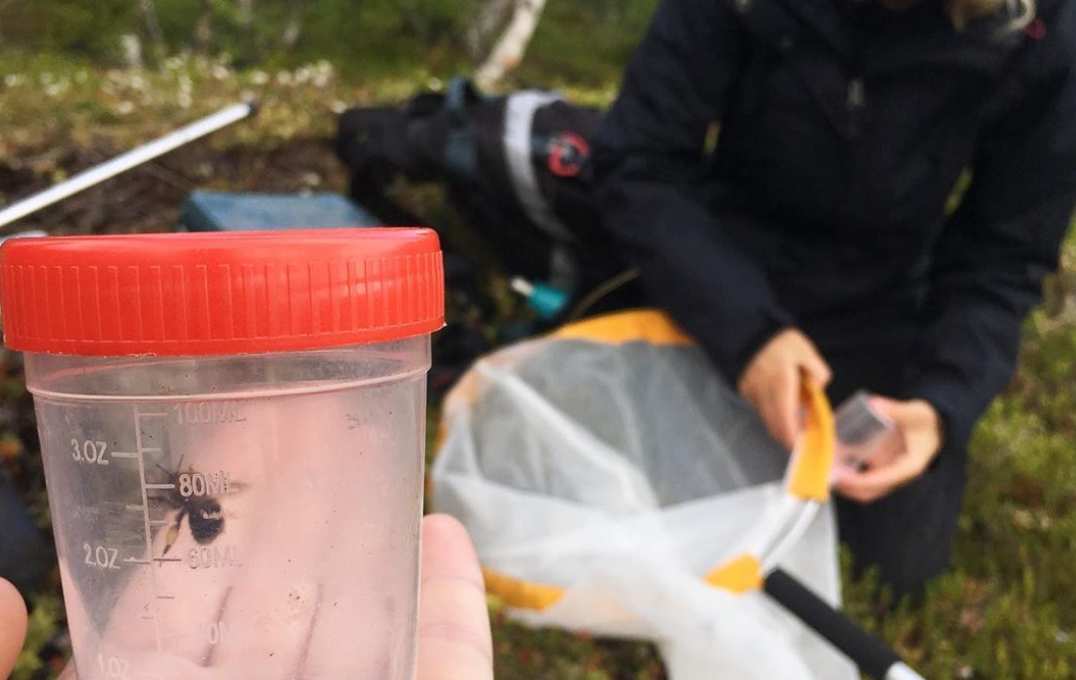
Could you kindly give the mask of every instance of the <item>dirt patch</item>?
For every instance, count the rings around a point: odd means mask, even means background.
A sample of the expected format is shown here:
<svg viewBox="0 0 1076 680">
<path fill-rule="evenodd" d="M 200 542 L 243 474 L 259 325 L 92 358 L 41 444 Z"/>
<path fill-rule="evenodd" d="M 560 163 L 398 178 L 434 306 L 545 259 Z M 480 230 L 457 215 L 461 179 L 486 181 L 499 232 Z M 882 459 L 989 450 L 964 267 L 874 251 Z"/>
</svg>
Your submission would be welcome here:
<svg viewBox="0 0 1076 680">
<path fill-rule="evenodd" d="M 304 138 L 269 149 L 240 146 L 220 148 L 205 142 L 190 145 L 81 193 L 5 228 L 6 232 L 40 228 L 52 234 L 131 233 L 173 230 L 177 223 L 182 204 L 191 191 L 198 189 L 274 192 L 329 191 L 344 192 L 347 181 L 346 170 L 334 156 L 329 139 Z M 124 150 L 98 144 L 57 153 L 50 149 L 28 149 L 15 158 L 0 159 L 0 202 L 11 203 L 115 156 Z"/>
</svg>

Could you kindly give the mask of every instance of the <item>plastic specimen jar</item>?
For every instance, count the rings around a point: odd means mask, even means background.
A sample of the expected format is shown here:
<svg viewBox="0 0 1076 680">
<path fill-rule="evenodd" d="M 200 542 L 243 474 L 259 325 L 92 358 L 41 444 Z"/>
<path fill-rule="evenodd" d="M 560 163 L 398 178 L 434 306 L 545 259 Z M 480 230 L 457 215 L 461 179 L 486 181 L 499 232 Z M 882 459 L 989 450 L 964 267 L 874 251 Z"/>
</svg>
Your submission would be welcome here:
<svg viewBox="0 0 1076 680">
<path fill-rule="evenodd" d="M 430 334 L 443 325 L 443 271 L 437 235 L 422 229 L 342 229 L 238 234 L 181 234 L 15 239 L 0 248 L 0 294 L 6 345 L 24 352 L 27 384 L 34 397 L 51 512 L 75 659 L 82 680 L 310 679 L 409 680 L 413 677 L 425 414 L 425 376 L 430 364 Z"/>
</svg>

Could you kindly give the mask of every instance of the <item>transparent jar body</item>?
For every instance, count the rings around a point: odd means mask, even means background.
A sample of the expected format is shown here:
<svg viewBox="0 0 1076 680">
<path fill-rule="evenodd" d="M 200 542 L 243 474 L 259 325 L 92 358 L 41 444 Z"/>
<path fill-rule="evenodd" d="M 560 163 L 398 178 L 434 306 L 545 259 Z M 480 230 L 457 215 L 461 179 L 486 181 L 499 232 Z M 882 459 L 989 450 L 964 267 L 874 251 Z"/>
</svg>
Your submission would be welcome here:
<svg viewBox="0 0 1076 680">
<path fill-rule="evenodd" d="M 54 530 L 76 664 L 82 680 L 255 679 L 409 680 L 413 677 L 425 416 L 425 374 L 429 367 L 429 336 L 387 343 L 308 351 L 223 357 L 82 357 L 31 353 L 26 356 L 27 384 L 34 395 Z"/>
</svg>

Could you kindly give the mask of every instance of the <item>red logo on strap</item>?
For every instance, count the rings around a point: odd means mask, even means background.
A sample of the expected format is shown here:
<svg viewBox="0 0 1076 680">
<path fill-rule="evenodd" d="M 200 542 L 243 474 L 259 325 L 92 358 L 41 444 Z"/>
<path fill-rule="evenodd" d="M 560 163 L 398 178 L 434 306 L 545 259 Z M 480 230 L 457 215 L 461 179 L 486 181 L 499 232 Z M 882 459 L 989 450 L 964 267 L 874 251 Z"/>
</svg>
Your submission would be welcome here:
<svg viewBox="0 0 1076 680">
<path fill-rule="evenodd" d="M 585 161 L 589 158 L 590 150 L 588 142 L 578 134 L 570 132 L 563 132 L 550 141 L 548 164 L 550 172 L 556 176 L 568 178 L 579 176 Z"/>
<path fill-rule="evenodd" d="M 1035 18 L 1025 29 L 1026 34 L 1031 40 L 1039 41 L 1045 38 L 1047 34 L 1047 28 L 1045 22 L 1040 18 Z"/>
</svg>

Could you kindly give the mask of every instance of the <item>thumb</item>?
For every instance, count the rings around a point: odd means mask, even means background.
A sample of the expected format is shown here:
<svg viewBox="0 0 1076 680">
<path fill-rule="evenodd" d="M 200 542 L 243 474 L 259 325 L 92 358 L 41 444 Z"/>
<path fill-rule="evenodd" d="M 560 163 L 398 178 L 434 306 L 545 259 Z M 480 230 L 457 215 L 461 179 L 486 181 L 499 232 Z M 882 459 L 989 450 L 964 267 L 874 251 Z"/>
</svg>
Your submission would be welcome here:
<svg viewBox="0 0 1076 680">
<path fill-rule="evenodd" d="M 902 404 L 895 400 L 875 394 L 869 396 L 870 406 L 882 414 L 892 418 L 899 414 Z"/>
<path fill-rule="evenodd" d="M 492 644 L 483 579 L 476 554 L 464 527 L 453 518 L 443 515 L 430 515 L 422 521 L 422 580 L 419 617 L 419 635 L 418 680 L 493 680 Z"/>
<path fill-rule="evenodd" d="M 23 644 L 27 626 L 27 614 L 26 607 L 17 590 L 7 581 L 0 579 L 0 678 L 7 678 L 14 669 L 15 663 Z"/>
</svg>

